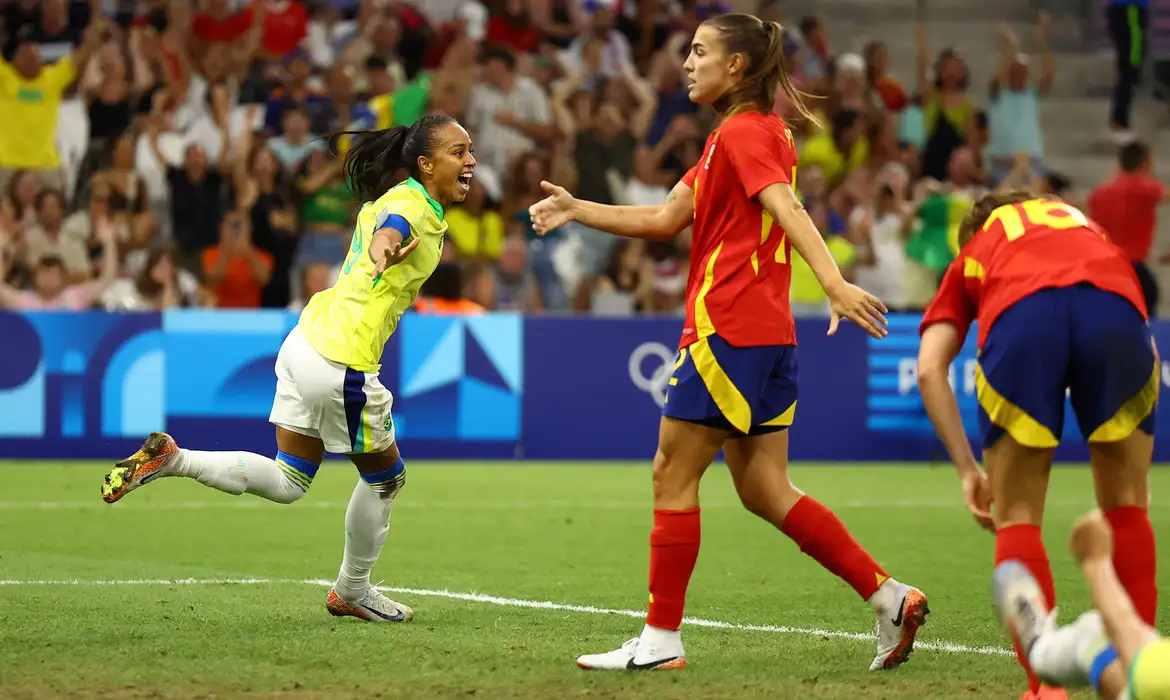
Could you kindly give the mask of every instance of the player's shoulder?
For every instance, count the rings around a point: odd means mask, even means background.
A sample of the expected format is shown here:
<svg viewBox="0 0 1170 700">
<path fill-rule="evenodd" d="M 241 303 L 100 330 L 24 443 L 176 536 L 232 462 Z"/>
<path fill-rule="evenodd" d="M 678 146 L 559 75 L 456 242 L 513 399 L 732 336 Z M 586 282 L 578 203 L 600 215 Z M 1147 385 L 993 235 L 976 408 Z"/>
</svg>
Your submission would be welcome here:
<svg viewBox="0 0 1170 700">
<path fill-rule="evenodd" d="M 778 139 L 792 143 L 793 139 L 791 131 L 783 119 L 773 113 L 765 113 L 757 111 L 745 111 L 728 118 L 720 127 L 719 132 L 721 137 L 739 140 L 743 139 L 752 140 L 762 138 Z"/>
<path fill-rule="evenodd" d="M 393 215 L 405 219 L 414 227 L 437 227 L 441 223 L 429 197 L 420 187 L 413 187 L 409 180 L 393 187 L 364 208 L 375 216 L 377 221 L 383 222 Z"/>
</svg>

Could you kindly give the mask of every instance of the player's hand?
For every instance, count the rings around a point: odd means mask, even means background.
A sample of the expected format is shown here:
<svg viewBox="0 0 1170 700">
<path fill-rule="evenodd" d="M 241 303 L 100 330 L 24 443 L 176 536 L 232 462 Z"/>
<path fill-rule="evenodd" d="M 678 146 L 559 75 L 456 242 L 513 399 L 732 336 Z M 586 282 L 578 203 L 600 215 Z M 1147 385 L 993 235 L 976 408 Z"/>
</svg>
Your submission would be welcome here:
<svg viewBox="0 0 1170 700">
<path fill-rule="evenodd" d="M 529 215 L 532 220 L 533 229 L 541 236 L 568 223 L 573 220 L 576 199 L 563 188 L 547 181 L 541 181 L 541 187 L 549 196 L 529 207 Z"/>
<path fill-rule="evenodd" d="M 399 235 L 382 234 L 375 236 L 371 244 L 369 254 L 375 265 L 375 276 L 383 274 L 387 269 L 404 261 L 418 245 L 420 240 L 417 236 L 413 238 L 404 245 Z"/>
<path fill-rule="evenodd" d="M 830 294 L 831 317 L 827 335 L 834 335 L 842 318 L 848 319 L 876 338 L 883 338 L 889 333 L 886 329 L 888 322 L 884 315 L 888 310 L 884 303 L 875 296 L 852 284 L 847 283 Z"/>
<path fill-rule="evenodd" d="M 962 476 L 962 486 L 964 494 L 965 504 L 977 523 L 985 530 L 994 533 L 996 529 L 991 515 L 992 495 L 991 488 L 986 474 L 979 469 L 973 469 Z"/>
<path fill-rule="evenodd" d="M 1096 509 L 1081 517 L 1073 526 L 1070 538 L 1070 549 L 1077 561 L 1081 563 L 1091 559 L 1111 559 L 1113 551 L 1113 537 L 1111 529 L 1100 510 Z"/>
</svg>

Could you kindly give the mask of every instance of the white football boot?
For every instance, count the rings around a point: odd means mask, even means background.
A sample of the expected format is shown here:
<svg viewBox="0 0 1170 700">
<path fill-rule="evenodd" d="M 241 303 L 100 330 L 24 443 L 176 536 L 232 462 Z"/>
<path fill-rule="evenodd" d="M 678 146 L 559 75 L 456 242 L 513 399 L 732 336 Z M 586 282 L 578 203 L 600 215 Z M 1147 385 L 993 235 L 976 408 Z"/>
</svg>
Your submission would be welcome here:
<svg viewBox="0 0 1170 700">
<path fill-rule="evenodd" d="M 591 670 L 611 670 L 636 671 L 681 669 L 686 666 L 685 654 L 680 638 L 675 635 L 675 641 L 651 645 L 639 638 L 631 639 L 615 650 L 606 653 L 586 655 L 578 657 L 577 664 L 580 668 Z"/>
<path fill-rule="evenodd" d="M 923 592 L 913 587 L 889 579 L 882 585 L 892 587 L 891 605 L 883 611 L 877 611 L 876 633 L 878 638 L 877 653 L 870 667 L 871 671 L 887 670 L 895 668 L 908 661 L 919 629 L 926 623 L 926 618 L 930 611 L 928 601 Z M 882 595 L 890 595 L 883 590 Z"/>
<path fill-rule="evenodd" d="M 391 600 L 371 585 L 359 598 L 352 601 L 346 601 L 338 593 L 336 588 L 332 588 L 327 595 L 326 606 L 329 613 L 334 616 L 352 616 L 369 622 L 407 622 L 413 619 L 413 612 L 411 608 Z"/>
</svg>

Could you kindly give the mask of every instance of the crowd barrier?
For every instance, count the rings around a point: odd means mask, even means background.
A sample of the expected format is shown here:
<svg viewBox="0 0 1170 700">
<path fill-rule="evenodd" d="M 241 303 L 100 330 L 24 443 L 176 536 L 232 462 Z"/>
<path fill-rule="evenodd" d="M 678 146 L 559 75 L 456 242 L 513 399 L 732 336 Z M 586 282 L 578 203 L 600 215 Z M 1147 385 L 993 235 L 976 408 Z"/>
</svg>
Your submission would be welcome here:
<svg viewBox="0 0 1170 700">
<path fill-rule="evenodd" d="M 383 383 L 395 394 L 393 415 L 404 455 L 418 459 L 649 460 L 654 453 L 659 415 L 673 362 L 682 319 L 553 317 L 494 314 L 476 317 L 439 317 L 407 314 L 386 350 L 381 371 Z M 0 458 L 45 459 L 122 457 L 135 449 L 148 431 L 166 429 L 183 445 L 195 449 L 243 449 L 270 455 L 274 449 L 273 430 L 267 421 L 275 386 L 274 357 L 297 315 L 282 311 L 179 311 L 152 314 L 62 313 L 0 313 Z M 877 342 L 846 323 L 835 337 L 825 337 L 825 320 L 799 321 L 800 393 L 790 451 L 796 460 L 914 462 L 946 458 L 922 407 L 916 384 L 917 316 L 892 316 L 890 336 Z M 976 433 L 974 332 L 953 369 L 952 379 L 969 432 Z M 1070 412 L 1059 458 L 1084 461 L 1086 452 Z M 1154 324 L 1160 347 L 1170 347 L 1170 323 Z M 1170 436 L 1170 417 L 1163 411 L 1157 421 L 1158 436 Z M 1170 461 L 1170 443 L 1159 439 L 1156 459 Z"/>
</svg>

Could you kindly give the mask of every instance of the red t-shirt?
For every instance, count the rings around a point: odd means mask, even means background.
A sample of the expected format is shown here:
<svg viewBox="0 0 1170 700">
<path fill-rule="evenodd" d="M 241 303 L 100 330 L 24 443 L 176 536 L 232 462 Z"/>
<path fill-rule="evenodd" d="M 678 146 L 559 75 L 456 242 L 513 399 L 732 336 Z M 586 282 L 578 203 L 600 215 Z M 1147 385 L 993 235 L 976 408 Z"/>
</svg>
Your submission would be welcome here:
<svg viewBox="0 0 1170 700">
<path fill-rule="evenodd" d="M 263 289 L 256 279 L 251 265 L 245 257 L 235 257 L 228 261 L 224 277 L 220 284 L 209 289 L 217 296 L 219 308 L 259 308 Z M 211 270 L 219 261 L 223 254 L 219 245 L 203 250 L 202 259 L 204 272 Z M 274 260 L 271 254 L 257 249 L 257 253 L 269 268 L 273 267 Z"/>
<path fill-rule="evenodd" d="M 1135 273 L 1123 250 L 1109 241 L 1101 227 L 1065 202 L 1039 199 L 998 208 L 947 269 L 938 293 L 927 309 L 920 326 L 920 332 L 938 322 L 952 323 L 960 332 L 960 343 L 964 340 L 972 322 L 977 320 L 979 328 L 977 346 L 981 348 L 991 327 L 1000 315 L 1018 301 L 1041 289 L 1066 287 L 1084 282 L 1124 297 L 1146 318 L 1145 300 Z"/>
<path fill-rule="evenodd" d="M 733 346 L 795 345 L 795 326 L 789 301 L 791 246 L 782 229 L 775 225 L 755 197 L 765 188 L 776 183 L 791 184 L 798 158 L 789 129 L 777 115 L 747 111 L 730 118 L 708 137 L 701 161 L 682 178 L 694 193 L 694 215 L 691 258 L 686 297 L 686 319 L 679 348 L 687 347 L 701 338 L 716 334 Z"/>
<path fill-rule="evenodd" d="M 522 53 L 532 53 L 537 50 L 544 37 L 543 33 L 536 25 L 531 22 L 518 26 L 505 16 L 499 15 L 489 20 L 486 30 L 486 43 L 490 45 L 504 45 Z"/>
<path fill-rule="evenodd" d="M 220 19 L 213 18 L 209 13 L 199 13 L 192 20 L 192 34 L 205 43 L 214 44 L 231 44 L 246 33 L 251 28 L 251 24 L 243 12 L 234 12 Z"/>
<path fill-rule="evenodd" d="M 308 12 L 301 0 L 256 0 L 256 2 L 267 2 L 262 31 L 261 46 L 266 53 L 273 56 L 283 56 L 295 50 L 308 33 Z M 246 26 L 250 27 L 253 23 L 254 3 L 239 13 L 246 18 Z"/>
<path fill-rule="evenodd" d="M 1150 176 L 1122 173 L 1112 180 L 1096 188 L 1089 197 L 1088 208 L 1090 216 L 1102 226 L 1114 242 L 1124 250 L 1132 262 L 1144 261 L 1149 255 L 1156 223 L 1156 209 L 1163 196 L 1163 184 Z"/>
</svg>

